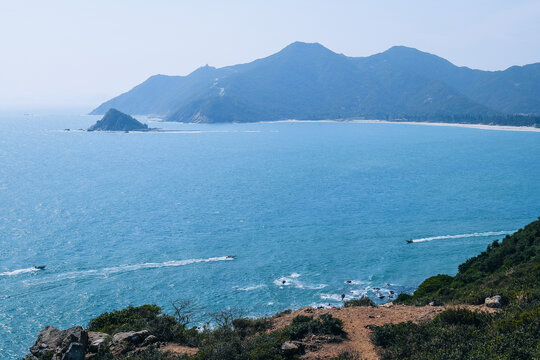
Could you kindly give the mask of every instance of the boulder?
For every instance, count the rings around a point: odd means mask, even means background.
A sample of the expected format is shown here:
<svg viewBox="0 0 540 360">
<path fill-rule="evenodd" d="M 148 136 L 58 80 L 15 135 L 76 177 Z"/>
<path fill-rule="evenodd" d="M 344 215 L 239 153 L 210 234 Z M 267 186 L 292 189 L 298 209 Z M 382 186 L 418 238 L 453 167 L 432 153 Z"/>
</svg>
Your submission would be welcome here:
<svg viewBox="0 0 540 360">
<path fill-rule="evenodd" d="M 287 341 L 282 344 L 281 348 L 281 352 L 286 356 L 290 356 L 295 355 L 301 353 L 303 348 L 303 344 L 296 342 L 291 341 Z"/>
<path fill-rule="evenodd" d="M 496 295 L 492 297 L 487 297 L 485 300 L 485 304 L 487 307 L 494 308 L 500 308 L 502 305 L 502 298 L 500 295 Z"/>
<path fill-rule="evenodd" d="M 131 349 L 143 343 L 146 338 L 150 335 L 148 330 L 143 330 L 136 332 L 124 332 L 118 333 L 114 335 L 111 343 L 110 350 L 113 355 L 119 355 L 125 353 Z"/>
<path fill-rule="evenodd" d="M 154 343 L 158 342 L 158 338 L 157 337 L 153 335 L 148 335 L 150 336 L 146 337 L 141 345 L 142 346 L 147 346 Z"/>
<path fill-rule="evenodd" d="M 29 348 L 32 355 L 39 358 L 43 356 L 50 356 L 60 358 L 67 352 L 72 343 L 79 343 L 82 347 L 83 352 L 85 352 L 88 345 L 88 334 L 82 327 L 78 326 L 63 330 L 59 330 L 52 326 L 48 326 L 41 330 L 34 345 Z"/>
<path fill-rule="evenodd" d="M 88 347 L 88 351 L 93 353 L 97 353 L 101 347 L 105 345 L 106 340 L 109 336 L 108 334 L 99 332 L 94 332 L 90 331 L 89 333 L 88 331 L 88 336 L 89 340 L 88 341 L 89 345 Z"/>
<path fill-rule="evenodd" d="M 62 360 L 84 360 L 85 358 L 85 351 L 84 347 L 81 343 L 73 342 L 72 342 L 65 353 L 62 358 Z"/>
</svg>

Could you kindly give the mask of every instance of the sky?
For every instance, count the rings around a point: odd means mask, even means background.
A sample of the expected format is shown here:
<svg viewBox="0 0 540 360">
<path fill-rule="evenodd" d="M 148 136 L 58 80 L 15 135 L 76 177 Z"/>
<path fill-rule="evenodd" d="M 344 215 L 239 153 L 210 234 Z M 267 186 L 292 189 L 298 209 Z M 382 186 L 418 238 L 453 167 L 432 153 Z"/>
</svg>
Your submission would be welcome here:
<svg viewBox="0 0 540 360">
<path fill-rule="evenodd" d="M 318 42 L 336 52 L 351 56 L 367 56 L 381 52 L 395 45 L 405 45 L 443 57 L 457 65 L 486 70 L 501 70 L 510 66 L 540 62 L 540 1 L 518 0 L 385 1 L 341 0 L 242 0 L 221 1 L 143 0 L 0 0 L 0 110 L 43 108 L 77 108 L 90 110 L 108 99 L 128 90 L 153 74 L 185 75 L 205 64 L 218 67 L 251 61 L 275 53 L 293 41 Z"/>
</svg>

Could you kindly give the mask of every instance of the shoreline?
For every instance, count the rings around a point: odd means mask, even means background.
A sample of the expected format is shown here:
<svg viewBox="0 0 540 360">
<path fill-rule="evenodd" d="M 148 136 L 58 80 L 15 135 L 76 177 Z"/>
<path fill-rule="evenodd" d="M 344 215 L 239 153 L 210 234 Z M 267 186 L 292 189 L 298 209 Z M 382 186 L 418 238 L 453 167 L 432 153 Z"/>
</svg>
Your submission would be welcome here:
<svg viewBox="0 0 540 360">
<path fill-rule="evenodd" d="M 540 128 L 535 127 L 521 126 L 497 125 L 478 124 L 458 123 L 429 122 L 409 121 L 374 120 L 329 120 L 302 120 L 291 119 L 287 120 L 267 121 L 257 122 L 260 123 L 331 123 L 337 123 L 382 124 L 401 124 L 414 125 L 437 126 L 457 127 L 487 130 L 509 131 L 532 132 L 540 132 Z"/>
<path fill-rule="evenodd" d="M 540 127 L 524 126 L 498 125 L 463 123 L 426 122 L 416 121 L 403 121 L 381 120 L 340 119 L 308 120 L 289 119 L 285 120 L 265 121 L 243 122 L 213 123 L 194 123 L 174 121 L 170 121 L 156 120 L 160 118 L 154 118 L 150 120 L 150 122 L 163 123 L 169 122 L 179 124 L 202 124 L 206 125 L 221 124 L 251 124 L 290 123 L 346 123 L 369 124 L 395 124 L 418 125 L 431 126 L 456 127 L 486 130 L 508 131 L 531 132 L 540 132 Z"/>
</svg>

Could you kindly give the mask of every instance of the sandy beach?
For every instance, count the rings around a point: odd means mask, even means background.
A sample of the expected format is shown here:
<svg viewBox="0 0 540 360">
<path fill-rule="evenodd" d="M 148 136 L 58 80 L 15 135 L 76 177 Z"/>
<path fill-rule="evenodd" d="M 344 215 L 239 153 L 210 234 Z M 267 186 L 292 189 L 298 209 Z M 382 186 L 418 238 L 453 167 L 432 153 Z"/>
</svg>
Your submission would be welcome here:
<svg viewBox="0 0 540 360">
<path fill-rule="evenodd" d="M 314 123 L 318 122 L 323 123 L 378 123 L 401 124 L 415 125 L 436 126 L 440 126 L 459 127 L 486 130 L 511 131 L 540 132 L 540 128 L 535 127 L 517 126 L 488 125 L 484 124 L 475 124 L 453 123 L 429 122 L 400 121 L 378 120 L 298 120 L 290 119 L 292 120 L 266 121 L 260 123 L 281 122 L 291 122 L 298 123 L 307 122 Z"/>
</svg>

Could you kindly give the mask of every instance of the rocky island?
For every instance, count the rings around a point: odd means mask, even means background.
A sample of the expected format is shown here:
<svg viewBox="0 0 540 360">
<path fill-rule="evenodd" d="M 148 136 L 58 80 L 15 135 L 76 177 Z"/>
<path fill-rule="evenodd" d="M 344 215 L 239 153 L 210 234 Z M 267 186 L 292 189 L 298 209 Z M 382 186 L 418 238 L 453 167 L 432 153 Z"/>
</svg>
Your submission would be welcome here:
<svg viewBox="0 0 540 360">
<path fill-rule="evenodd" d="M 87 131 L 147 131 L 151 130 L 147 125 L 140 122 L 131 116 L 121 112 L 113 108 L 110 108 L 103 117 L 103 118 L 87 129 Z"/>
</svg>

